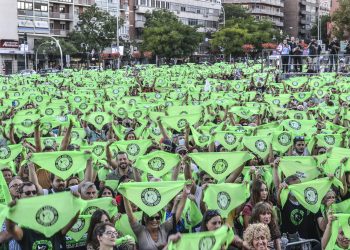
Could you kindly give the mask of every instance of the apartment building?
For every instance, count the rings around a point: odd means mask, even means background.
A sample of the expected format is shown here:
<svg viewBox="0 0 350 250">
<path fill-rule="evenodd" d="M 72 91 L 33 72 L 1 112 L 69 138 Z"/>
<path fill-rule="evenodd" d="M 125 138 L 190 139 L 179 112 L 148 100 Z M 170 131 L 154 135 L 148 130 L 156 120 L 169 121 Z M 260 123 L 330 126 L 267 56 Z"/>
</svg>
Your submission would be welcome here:
<svg viewBox="0 0 350 250">
<path fill-rule="evenodd" d="M 285 0 L 284 17 L 284 27 L 285 33 L 291 36 L 298 37 L 304 39 L 311 39 L 311 30 L 313 26 L 316 22 L 318 13 L 317 13 L 319 5 L 319 0 Z"/>
<path fill-rule="evenodd" d="M 246 8 L 251 15 L 253 15 L 257 20 L 261 20 L 266 19 L 272 21 L 278 28 L 282 29 L 284 24 L 283 23 L 284 14 L 283 12 L 284 4 L 284 0 L 223 0 L 223 3 L 228 4 L 236 4 Z"/>
<path fill-rule="evenodd" d="M 182 23 L 192 26 L 200 26 L 199 31 L 201 32 L 214 31 L 218 28 L 219 18 L 222 6 L 220 0 L 129 0 L 129 34 L 132 39 L 139 39 L 146 20 L 145 15 L 146 12 L 151 12 L 157 9 L 165 9 L 174 13 Z"/>
</svg>

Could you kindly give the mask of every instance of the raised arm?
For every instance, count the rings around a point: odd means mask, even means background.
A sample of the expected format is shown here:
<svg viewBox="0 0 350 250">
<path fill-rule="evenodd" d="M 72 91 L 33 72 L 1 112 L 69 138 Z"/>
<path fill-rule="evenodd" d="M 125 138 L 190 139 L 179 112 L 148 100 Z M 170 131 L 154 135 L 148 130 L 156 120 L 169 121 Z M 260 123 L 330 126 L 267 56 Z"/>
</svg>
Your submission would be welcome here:
<svg viewBox="0 0 350 250">
<path fill-rule="evenodd" d="M 40 125 L 40 120 L 37 120 L 36 122 L 35 120 L 34 136 L 35 142 L 35 146 L 36 152 L 42 152 L 41 142 Z"/>
<path fill-rule="evenodd" d="M 124 205 L 126 213 L 127 214 L 130 225 L 133 225 L 137 223 L 137 220 L 133 213 L 130 202 L 129 201 L 126 197 L 123 196 Z"/>
<path fill-rule="evenodd" d="M 68 149 L 67 148 L 69 144 L 71 136 L 71 132 L 73 127 L 73 122 L 71 119 L 67 130 L 65 134 L 60 147 L 60 151 L 64 151 Z"/>
<path fill-rule="evenodd" d="M 37 187 L 38 193 L 39 195 L 43 195 L 44 194 L 42 186 L 40 185 L 38 179 L 35 168 L 34 164 L 32 162 L 28 162 L 29 179 L 29 181 L 30 181 Z"/>
</svg>

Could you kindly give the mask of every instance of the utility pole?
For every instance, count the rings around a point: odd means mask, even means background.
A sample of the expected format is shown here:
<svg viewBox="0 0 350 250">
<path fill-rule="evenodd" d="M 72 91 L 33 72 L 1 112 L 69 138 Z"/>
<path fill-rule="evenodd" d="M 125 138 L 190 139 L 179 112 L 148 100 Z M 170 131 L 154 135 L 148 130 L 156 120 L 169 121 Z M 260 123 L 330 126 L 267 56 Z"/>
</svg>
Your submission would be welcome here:
<svg viewBox="0 0 350 250">
<path fill-rule="evenodd" d="M 23 45 L 24 49 L 24 54 L 25 66 L 25 70 L 27 70 L 27 59 L 26 55 L 27 45 L 27 33 L 24 33 L 24 47 Z"/>
</svg>

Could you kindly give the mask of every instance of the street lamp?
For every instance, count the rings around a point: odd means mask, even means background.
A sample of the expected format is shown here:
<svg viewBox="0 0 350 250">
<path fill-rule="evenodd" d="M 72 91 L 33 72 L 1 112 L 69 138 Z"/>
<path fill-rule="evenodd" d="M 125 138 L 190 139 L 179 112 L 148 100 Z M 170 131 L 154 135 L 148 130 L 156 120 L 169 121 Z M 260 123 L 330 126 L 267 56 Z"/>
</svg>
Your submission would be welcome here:
<svg viewBox="0 0 350 250">
<path fill-rule="evenodd" d="M 60 51 L 61 62 L 60 63 L 61 70 L 63 70 L 63 56 L 62 49 L 60 45 L 59 40 L 58 40 L 55 38 L 51 36 L 49 36 L 50 38 L 54 40 L 56 44 Z"/>
<path fill-rule="evenodd" d="M 45 44 L 49 44 L 53 45 L 53 41 L 49 42 L 47 41 L 45 42 L 40 44 L 37 49 L 35 55 L 35 59 L 36 71 L 37 73 L 38 68 L 37 70 L 38 64 L 38 60 L 37 56 L 38 58 L 38 53 L 41 46 Z M 43 53 L 45 54 L 44 50 Z"/>
</svg>

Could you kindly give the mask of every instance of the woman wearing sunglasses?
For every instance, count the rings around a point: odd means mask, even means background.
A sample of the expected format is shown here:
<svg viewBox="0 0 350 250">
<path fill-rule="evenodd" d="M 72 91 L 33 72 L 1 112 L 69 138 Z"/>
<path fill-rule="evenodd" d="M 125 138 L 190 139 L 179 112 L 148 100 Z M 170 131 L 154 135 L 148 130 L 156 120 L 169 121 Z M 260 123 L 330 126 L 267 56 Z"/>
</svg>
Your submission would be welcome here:
<svg viewBox="0 0 350 250">
<path fill-rule="evenodd" d="M 123 197 L 124 201 L 125 208 L 131 227 L 137 238 L 139 250 L 156 250 L 161 249 L 166 246 L 167 242 L 167 238 L 169 233 L 176 225 L 179 221 L 184 208 L 188 193 L 185 187 L 182 193 L 180 202 L 178 206 L 175 214 L 169 219 L 161 224 L 161 217 L 162 219 L 161 211 L 151 216 L 149 216 L 144 213 L 140 224 L 133 213 L 130 202 L 127 198 Z"/>
</svg>

